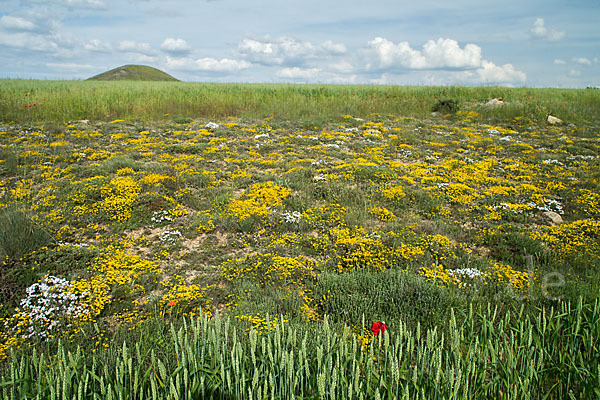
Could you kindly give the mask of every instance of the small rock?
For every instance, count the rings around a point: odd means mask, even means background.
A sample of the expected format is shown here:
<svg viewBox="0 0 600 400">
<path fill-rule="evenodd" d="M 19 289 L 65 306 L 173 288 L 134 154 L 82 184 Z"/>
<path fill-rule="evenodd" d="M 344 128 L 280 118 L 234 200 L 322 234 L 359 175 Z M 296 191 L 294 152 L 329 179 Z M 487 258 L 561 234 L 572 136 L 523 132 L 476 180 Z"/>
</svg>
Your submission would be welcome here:
<svg viewBox="0 0 600 400">
<path fill-rule="evenodd" d="M 502 106 L 504 105 L 504 101 L 503 100 L 498 98 L 494 98 L 485 103 L 485 106 L 493 108 Z"/>
<path fill-rule="evenodd" d="M 544 217 L 545 216 L 549 219 L 550 219 L 553 225 L 558 225 L 563 223 L 562 217 L 558 214 L 555 212 L 551 211 L 547 211 L 545 212 L 544 213 Z"/>
<path fill-rule="evenodd" d="M 220 125 L 213 122 L 210 122 L 205 125 L 205 128 L 212 129 L 217 129 L 221 126 Z"/>
<path fill-rule="evenodd" d="M 547 118 L 548 123 L 552 124 L 553 125 L 562 123 L 563 121 L 560 119 L 551 115 L 550 114 Z"/>
</svg>

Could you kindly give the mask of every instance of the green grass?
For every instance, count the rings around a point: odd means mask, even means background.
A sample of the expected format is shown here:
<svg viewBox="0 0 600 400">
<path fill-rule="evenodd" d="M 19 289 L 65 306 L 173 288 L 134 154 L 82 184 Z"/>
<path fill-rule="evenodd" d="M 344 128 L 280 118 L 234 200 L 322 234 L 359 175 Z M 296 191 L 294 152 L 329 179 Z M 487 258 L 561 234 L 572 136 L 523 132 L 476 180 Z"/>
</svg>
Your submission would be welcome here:
<svg viewBox="0 0 600 400">
<path fill-rule="evenodd" d="M 494 398 L 533 399 L 597 398 L 600 393 L 600 360 L 597 347 L 600 334 L 600 303 L 579 303 L 561 303 L 547 310 L 517 311 L 499 316 L 496 309 L 471 306 L 464 315 L 450 309 L 446 323 L 442 327 L 426 330 L 417 325 L 400 322 L 390 323 L 387 332 L 361 345 L 350 331 L 342 330 L 327 320 L 315 326 L 286 327 L 280 324 L 272 334 L 260 337 L 253 331 L 243 338 L 232 319 L 198 319 L 175 326 L 161 320 L 152 320 L 133 335 L 120 331 L 110 338 L 112 345 L 95 353 L 87 353 L 78 346 L 59 343 L 52 345 L 48 352 L 39 353 L 36 349 L 13 353 L 0 372 L 0 395 L 2 399 L 61 398 L 68 399 L 294 399 L 489 399 Z"/>
<path fill-rule="evenodd" d="M 51 235 L 31 219 L 31 213 L 21 207 L 15 206 L 10 206 L 0 211 L 0 258 L 6 258 L 13 261 L 20 259 L 29 253 L 51 243 L 52 239 Z"/>
<path fill-rule="evenodd" d="M 600 92 L 592 90 L 513 88 L 495 87 L 438 87 L 327 85 L 247 84 L 190 83 L 176 82 L 152 82 L 46 81 L 2 80 L 0 84 L 0 115 L 3 122 L 32 123 L 44 123 L 49 126 L 75 120 L 108 121 L 116 118 L 141 121 L 161 121 L 181 118 L 204 119 L 224 119 L 230 117 L 257 119 L 271 117 L 280 124 L 285 124 L 291 120 L 302 123 L 307 127 L 321 126 L 328 121 L 339 120 L 342 114 L 363 118 L 377 114 L 402 117 L 429 118 L 432 111 L 451 112 L 458 110 L 478 112 L 480 120 L 489 122 L 513 120 L 516 116 L 543 125 L 550 114 L 574 124 L 596 124 L 600 117 Z M 491 98 L 504 98 L 506 105 L 499 108 L 487 108 L 483 105 Z M 452 108 L 439 105 L 452 104 Z"/>
</svg>

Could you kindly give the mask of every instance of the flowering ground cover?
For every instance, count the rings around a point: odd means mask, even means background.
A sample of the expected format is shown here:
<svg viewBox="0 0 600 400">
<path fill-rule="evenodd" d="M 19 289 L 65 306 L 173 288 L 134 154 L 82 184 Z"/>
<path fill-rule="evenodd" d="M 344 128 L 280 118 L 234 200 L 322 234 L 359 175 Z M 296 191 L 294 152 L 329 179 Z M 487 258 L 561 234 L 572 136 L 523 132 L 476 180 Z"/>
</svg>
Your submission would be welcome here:
<svg viewBox="0 0 600 400">
<path fill-rule="evenodd" d="M 44 351 L 49 371 L 66 351 L 81 346 L 108 364 L 122 358 L 129 372 L 108 386 L 109 378 L 90 384 L 90 391 L 133 398 L 200 393 L 217 398 L 349 398 L 448 397 L 455 392 L 466 398 L 511 397 L 534 391 L 560 399 L 569 393 L 591 395 L 600 391 L 598 355 L 598 269 L 600 265 L 600 137 L 596 121 L 552 125 L 519 116 L 491 124 L 472 109 L 445 116 L 414 118 L 375 114 L 356 116 L 344 114 L 318 125 L 270 119 L 167 119 L 154 123 L 133 118 L 46 125 L 42 123 L 4 123 L 0 128 L 1 269 L 0 342 L 4 396 L 19 392 L 36 397 L 35 386 L 10 369 Z M 211 348 L 211 362 L 181 376 L 187 346 L 198 352 L 187 333 Z M 141 394 L 133 394 L 133 374 L 128 354 L 140 365 Z M 560 318 L 575 318 L 579 330 L 555 343 L 562 329 L 572 329 Z M 26 370 L 51 386 L 57 384 L 37 367 Z M 342 346 L 340 352 L 319 340 L 323 331 Z M 274 359 L 266 343 L 278 348 L 279 372 L 273 377 Z M 101 374 L 93 363 L 80 354 L 92 374 Z M 563 359 L 559 347 L 571 349 L 573 359 Z M 78 391 L 60 387 L 57 398 Z M 514 362 L 513 371 L 501 370 L 501 363 Z M 302 343 L 300 353 L 293 353 L 291 343 Z M 198 385 L 180 382 L 194 375 Z M 469 365 L 469 350 L 478 357 Z M 281 339 L 291 348 L 281 350 Z"/>
</svg>

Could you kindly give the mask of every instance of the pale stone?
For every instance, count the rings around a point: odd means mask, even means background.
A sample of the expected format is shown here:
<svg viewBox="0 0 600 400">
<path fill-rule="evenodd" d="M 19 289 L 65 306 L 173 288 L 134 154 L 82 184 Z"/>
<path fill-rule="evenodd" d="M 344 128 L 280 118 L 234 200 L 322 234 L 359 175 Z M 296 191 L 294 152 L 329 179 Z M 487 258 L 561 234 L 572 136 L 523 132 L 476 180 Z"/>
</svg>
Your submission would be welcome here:
<svg viewBox="0 0 600 400">
<path fill-rule="evenodd" d="M 549 219 L 550 219 L 553 225 L 558 225 L 563 223 L 562 217 L 557 213 L 552 211 L 548 211 L 544 212 L 544 216 L 545 216 Z"/>
<path fill-rule="evenodd" d="M 550 114 L 547 118 L 548 123 L 553 124 L 551 125 L 558 124 L 559 124 L 563 122 L 562 120 L 558 118 L 551 115 Z"/>
<path fill-rule="evenodd" d="M 499 107 L 504 105 L 504 101 L 500 99 L 496 98 L 490 100 L 484 105 L 487 107 L 493 107 L 491 108 Z"/>
</svg>

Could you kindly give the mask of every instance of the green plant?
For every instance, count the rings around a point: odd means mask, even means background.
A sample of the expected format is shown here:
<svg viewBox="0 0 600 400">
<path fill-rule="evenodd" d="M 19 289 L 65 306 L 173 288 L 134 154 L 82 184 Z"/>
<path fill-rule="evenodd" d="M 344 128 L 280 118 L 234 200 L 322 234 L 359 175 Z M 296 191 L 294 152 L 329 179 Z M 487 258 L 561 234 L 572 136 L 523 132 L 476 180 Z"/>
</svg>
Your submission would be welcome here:
<svg viewBox="0 0 600 400">
<path fill-rule="evenodd" d="M 362 318 L 390 321 L 394 319 L 402 319 L 405 323 L 414 324 L 420 322 L 422 326 L 433 327 L 445 317 L 450 307 L 460 302 L 460 296 L 447 289 L 435 285 L 412 273 L 390 270 L 373 272 L 360 270 L 342 274 L 332 273 L 324 273 L 319 276 L 318 281 L 313 290 L 315 298 L 319 300 L 323 312 L 331 316 L 334 322 L 359 324 Z"/>
<path fill-rule="evenodd" d="M 0 257 L 5 257 L 12 260 L 17 260 L 29 253 L 51 243 L 52 239 L 51 235 L 39 225 L 33 221 L 30 212 L 22 207 L 16 206 L 10 206 L 0 211 Z"/>
<path fill-rule="evenodd" d="M 444 328 L 427 329 L 401 321 L 389 325 L 385 334 L 373 337 L 332 323 L 327 318 L 315 328 L 291 327 L 278 319 L 272 332 L 259 336 L 255 329 L 242 336 L 231 319 L 201 317 L 175 325 L 158 320 L 148 320 L 137 335 L 116 335 L 113 340 L 114 345 L 98 352 L 86 352 L 80 347 L 59 342 L 51 356 L 34 348 L 11 353 L 0 374 L 2 399 L 49 398 L 146 398 L 150 399 L 243 398 L 252 399 L 275 398 L 343 399 L 366 398 L 455 398 L 486 399 L 499 397 L 540 399 L 593 398 L 600 394 L 599 361 L 596 341 L 600 334 L 600 302 L 584 303 L 581 299 L 576 303 L 565 302 L 528 314 L 522 309 L 499 316 L 493 306 L 469 307 L 463 311 L 449 309 Z"/>
<path fill-rule="evenodd" d="M 432 110 L 434 112 L 440 112 L 446 114 L 451 114 L 456 113 L 460 109 L 458 101 L 454 99 L 443 99 L 438 101 L 433 105 Z"/>
</svg>

